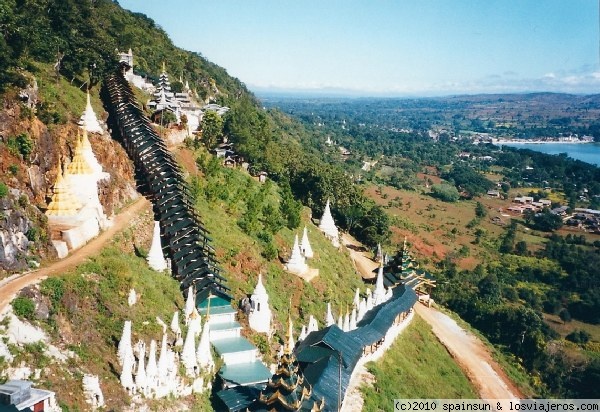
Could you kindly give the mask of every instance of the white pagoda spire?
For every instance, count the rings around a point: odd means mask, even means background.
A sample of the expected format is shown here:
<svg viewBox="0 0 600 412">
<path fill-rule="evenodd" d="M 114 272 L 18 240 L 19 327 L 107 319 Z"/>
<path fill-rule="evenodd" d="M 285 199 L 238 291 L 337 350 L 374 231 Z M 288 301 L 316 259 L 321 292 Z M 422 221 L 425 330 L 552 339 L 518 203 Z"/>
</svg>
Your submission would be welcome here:
<svg viewBox="0 0 600 412">
<path fill-rule="evenodd" d="M 363 298 L 360 302 L 358 309 L 357 316 L 357 320 L 358 322 L 362 320 L 365 315 L 367 311 L 367 303 L 365 298 Z"/>
<path fill-rule="evenodd" d="M 367 311 L 371 310 L 372 309 L 374 305 L 373 301 L 373 297 L 370 289 L 367 289 L 366 306 Z"/>
<path fill-rule="evenodd" d="M 198 366 L 196 357 L 195 348 L 195 334 L 194 328 L 190 327 L 187 332 L 187 333 L 181 354 L 181 360 L 186 369 L 186 374 L 191 377 L 194 377 L 196 374 Z"/>
<path fill-rule="evenodd" d="M 248 318 L 250 327 L 257 332 L 269 334 L 271 331 L 271 324 L 272 314 L 268 302 L 269 298 L 266 290 L 262 282 L 262 274 L 259 272 L 257 284 L 251 297 L 252 306 L 252 310 Z"/>
<path fill-rule="evenodd" d="M 120 380 L 121 384 L 130 394 L 135 393 L 135 385 L 132 374 L 135 361 L 133 357 L 127 357 L 124 359 L 122 371 L 120 376 Z"/>
<path fill-rule="evenodd" d="M 357 328 L 357 310 L 355 306 L 352 310 L 350 318 L 349 329 L 349 330 L 353 330 Z"/>
<path fill-rule="evenodd" d="M 327 311 L 325 319 L 325 323 L 327 327 L 330 326 L 335 323 L 335 320 L 332 313 L 331 308 L 331 304 L 332 303 L 328 302 L 327 307 Z"/>
<path fill-rule="evenodd" d="M 317 320 L 312 315 L 309 316 L 308 328 L 307 333 L 312 333 L 310 332 L 318 331 L 318 324 Z"/>
<path fill-rule="evenodd" d="M 194 290 L 194 285 L 192 284 L 188 289 L 188 294 L 186 300 L 184 312 L 184 323 L 187 325 L 189 321 L 189 318 L 193 311 L 195 304 L 194 299 L 195 295 Z"/>
<path fill-rule="evenodd" d="M 160 384 L 163 385 L 167 383 L 168 377 L 168 359 L 167 336 L 165 332 L 162 339 L 161 350 L 160 356 L 158 362 L 158 379 Z"/>
<path fill-rule="evenodd" d="M 88 136 L 87 127 L 83 126 L 82 136 L 81 143 L 81 151 L 83 156 L 89 165 L 97 176 L 97 180 L 110 179 L 110 174 L 103 171 L 103 167 L 98 161 L 94 153 L 90 142 Z"/>
<path fill-rule="evenodd" d="M 139 354 L 138 367 L 136 375 L 136 386 L 142 393 L 146 393 L 147 383 L 147 377 L 145 367 L 145 346 L 143 343 L 140 347 Z"/>
<path fill-rule="evenodd" d="M 103 130 L 99 123 L 95 113 L 91 105 L 91 101 L 89 91 L 87 91 L 87 100 L 86 107 L 84 112 L 80 118 L 79 125 L 85 127 L 89 132 L 102 134 Z"/>
<path fill-rule="evenodd" d="M 342 330 L 345 332 L 351 331 L 350 330 L 350 317 L 347 309 L 345 316 L 344 314 L 344 318 L 343 326 Z"/>
<path fill-rule="evenodd" d="M 319 223 L 319 228 L 332 243 L 335 247 L 339 247 L 339 232 L 332 217 L 330 209 L 330 202 L 328 198 L 326 204 L 323 214 Z"/>
<path fill-rule="evenodd" d="M 287 344 L 284 348 L 284 352 L 287 352 L 288 354 L 292 353 L 293 349 L 294 349 L 295 345 L 293 334 L 293 326 L 290 315 L 288 315 L 288 325 L 287 340 Z"/>
<path fill-rule="evenodd" d="M 382 303 L 386 300 L 386 291 L 384 286 L 383 277 L 383 263 L 381 263 L 379 267 L 378 273 L 377 277 L 375 290 L 373 294 L 374 306 L 376 306 Z"/>
<path fill-rule="evenodd" d="M 309 259 L 313 258 L 314 254 L 308 238 L 307 229 L 305 225 L 303 232 L 303 234 L 302 239 L 300 243 L 300 247 L 301 251 L 305 258 Z"/>
<path fill-rule="evenodd" d="M 133 350 L 131 342 L 132 324 L 131 320 L 127 320 L 124 324 L 122 335 L 118 345 L 118 352 L 117 352 L 119 363 L 124 366 L 126 359 L 130 359 L 134 360 Z"/>
<path fill-rule="evenodd" d="M 303 274 L 308 271 L 308 267 L 305 262 L 305 258 L 302 255 L 299 245 L 298 240 L 298 236 L 296 235 L 290 258 L 287 263 L 285 268 L 288 271 L 295 274 Z"/>
<path fill-rule="evenodd" d="M 181 334 L 181 328 L 179 322 L 179 311 L 175 311 L 173 315 L 173 317 L 170 326 L 171 331 L 178 336 L 179 335 Z"/>
<path fill-rule="evenodd" d="M 353 302 L 353 306 L 357 309 L 360 303 L 360 292 L 359 288 L 356 288 L 355 294 Z"/>
<path fill-rule="evenodd" d="M 377 246 L 377 250 L 375 258 L 376 263 L 377 262 L 383 262 L 383 254 L 381 246 L 381 243 L 378 243 Z"/>
<path fill-rule="evenodd" d="M 337 325 L 341 330 L 345 330 L 344 329 L 343 317 L 341 313 L 340 312 L 340 314 L 338 318 Z"/>
<path fill-rule="evenodd" d="M 148 364 L 147 363 L 146 371 L 147 387 L 149 391 L 155 391 L 157 387 L 158 372 L 156 360 L 156 341 L 151 339 L 150 346 Z"/>
<path fill-rule="evenodd" d="M 150 267 L 154 270 L 161 272 L 167 270 L 167 265 L 166 261 L 164 257 L 161 243 L 160 230 L 160 224 L 158 220 L 154 222 L 153 236 L 152 243 L 149 251 L 147 257 L 147 261 Z"/>
<path fill-rule="evenodd" d="M 199 336 L 202 328 L 201 316 L 197 310 L 196 307 L 194 307 L 190 316 L 188 324 L 188 329 L 193 331 L 195 337 Z"/>
<path fill-rule="evenodd" d="M 302 325 L 301 333 L 300 334 L 298 338 L 298 342 L 300 342 L 304 340 L 308 334 L 309 333 L 305 325 Z"/>
<path fill-rule="evenodd" d="M 208 320 L 208 315 L 207 315 L 198 346 L 196 353 L 197 362 L 200 368 L 207 371 L 212 372 L 214 367 L 214 363 L 210 347 L 210 326 Z"/>
</svg>

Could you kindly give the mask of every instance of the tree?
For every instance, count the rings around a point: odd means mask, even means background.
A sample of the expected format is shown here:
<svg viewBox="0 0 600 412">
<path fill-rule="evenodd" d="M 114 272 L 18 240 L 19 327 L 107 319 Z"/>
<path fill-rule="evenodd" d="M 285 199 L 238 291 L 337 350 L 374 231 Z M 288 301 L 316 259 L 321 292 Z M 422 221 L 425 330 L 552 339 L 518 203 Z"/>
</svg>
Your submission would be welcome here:
<svg viewBox="0 0 600 412">
<path fill-rule="evenodd" d="M 543 211 L 534 215 L 531 220 L 531 226 L 535 229 L 543 231 L 553 231 L 559 229 L 563 224 L 562 218 L 559 216 L 552 213 L 549 210 L 545 209 Z"/>
<path fill-rule="evenodd" d="M 216 112 L 212 111 L 205 112 L 201 122 L 199 126 L 199 130 L 201 131 L 203 141 L 205 146 L 209 149 L 213 148 L 216 144 L 219 138 L 221 138 L 223 133 L 223 120 Z"/>
<path fill-rule="evenodd" d="M 431 187 L 431 194 L 432 196 L 441 200 L 445 202 L 456 202 L 460 196 L 458 191 L 455 187 L 448 184 L 441 183 L 443 184 L 436 184 Z"/>
<path fill-rule="evenodd" d="M 487 211 L 485 207 L 482 203 L 478 201 L 476 204 L 475 210 L 475 214 L 477 218 L 483 218 L 487 215 Z"/>
<path fill-rule="evenodd" d="M 570 312 L 565 308 L 564 308 L 559 312 L 559 316 L 560 318 L 563 322 L 564 323 L 570 322 L 572 319 Z"/>
</svg>

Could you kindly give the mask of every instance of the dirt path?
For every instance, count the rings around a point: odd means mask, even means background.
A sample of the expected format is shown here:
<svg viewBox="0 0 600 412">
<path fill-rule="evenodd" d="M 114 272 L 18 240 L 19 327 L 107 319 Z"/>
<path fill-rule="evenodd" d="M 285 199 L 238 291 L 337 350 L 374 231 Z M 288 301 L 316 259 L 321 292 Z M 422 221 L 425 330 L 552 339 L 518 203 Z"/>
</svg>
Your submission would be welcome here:
<svg viewBox="0 0 600 412">
<path fill-rule="evenodd" d="M 523 398 L 523 395 L 492 357 L 485 345 L 477 338 L 460 327 L 453 319 L 433 308 L 429 308 L 417 302 L 414 309 L 431 326 L 436 336 L 447 349 L 475 387 L 481 399 L 508 399 Z"/>
<path fill-rule="evenodd" d="M 134 203 L 129 206 L 114 218 L 113 225 L 98 236 L 82 247 L 73 252 L 65 258 L 40 269 L 22 274 L 13 276 L 0 282 L 0 311 L 9 303 L 20 290 L 29 285 L 37 282 L 46 277 L 62 273 L 74 267 L 93 254 L 97 254 L 114 235 L 125 228 L 129 225 L 133 217 L 150 205 L 149 201 L 140 196 Z"/>
<path fill-rule="evenodd" d="M 348 249 L 351 258 L 356 268 L 364 279 L 373 279 L 377 275 L 372 271 L 378 267 L 378 263 L 369 258 L 370 253 L 362 250 L 365 250 L 364 246 L 350 235 L 347 233 L 342 233 L 342 244 Z"/>
</svg>

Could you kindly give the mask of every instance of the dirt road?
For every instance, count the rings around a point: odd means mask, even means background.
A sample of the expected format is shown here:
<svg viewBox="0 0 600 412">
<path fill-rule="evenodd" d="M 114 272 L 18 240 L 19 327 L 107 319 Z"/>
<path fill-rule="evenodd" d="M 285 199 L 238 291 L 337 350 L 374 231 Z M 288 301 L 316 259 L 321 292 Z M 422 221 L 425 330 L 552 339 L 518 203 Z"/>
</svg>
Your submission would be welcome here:
<svg viewBox="0 0 600 412">
<path fill-rule="evenodd" d="M 436 336 L 447 349 L 475 387 L 481 399 L 500 399 L 523 398 L 523 395 L 494 360 L 486 346 L 475 336 L 469 333 L 459 326 L 453 319 L 433 308 L 429 308 L 417 302 L 414 309 L 431 326 Z"/>
<path fill-rule="evenodd" d="M 141 197 L 114 218 L 113 225 L 98 236 L 82 247 L 72 252 L 69 256 L 50 265 L 42 268 L 6 279 L 0 282 L 0 311 L 9 303 L 20 290 L 29 285 L 37 282 L 46 277 L 62 273 L 74 267 L 90 256 L 99 252 L 106 243 L 118 232 L 127 227 L 130 223 L 133 217 L 150 205 L 149 201 Z"/>
<path fill-rule="evenodd" d="M 487 347 L 475 336 L 467 332 L 448 316 L 432 308 L 428 308 L 418 302 L 415 306 L 416 311 L 427 323 L 431 325 L 436 336 L 447 349 L 475 387 L 481 399 L 498 399 L 523 398 L 522 394 L 493 359 Z M 362 274 L 363 278 L 373 277 L 372 270 L 377 267 L 377 263 L 370 260 L 368 252 L 361 252 L 361 244 L 350 236 L 344 234 L 342 238 L 349 251 L 358 271 Z"/>
</svg>

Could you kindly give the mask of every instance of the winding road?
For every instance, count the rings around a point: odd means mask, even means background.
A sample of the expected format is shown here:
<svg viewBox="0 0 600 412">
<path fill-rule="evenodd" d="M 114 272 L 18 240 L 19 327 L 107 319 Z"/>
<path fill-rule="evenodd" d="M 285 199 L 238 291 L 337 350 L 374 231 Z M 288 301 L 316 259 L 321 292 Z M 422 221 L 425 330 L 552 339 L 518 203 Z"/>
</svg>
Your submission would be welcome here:
<svg viewBox="0 0 600 412">
<path fill-rule="evenodd" d="M 75 267 L 88 257 L 101 251 L 102 247 L 117 233 L 128 227 L 133 218 L 142 211 L 150 207 L 150 202 L 142 197 L 140 197 L 114 217 L 113 225 L 82 247 L 74 251 L 65 258 L 49 265 L 36 270 L 9 277 L 0 281 L 0 313 L 8 303 L 10 303 L 17 293 L 26 286 L 33 284 L 49 276 L 57 275 Z"/>
</svg>

